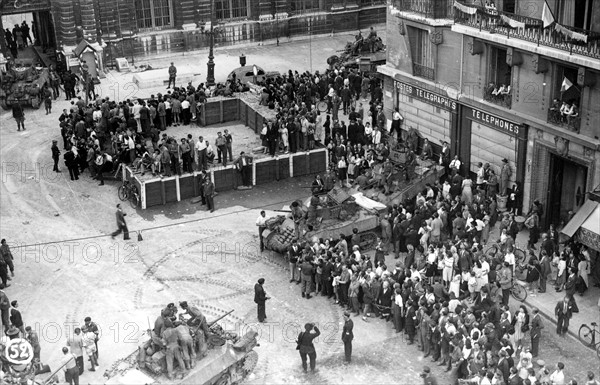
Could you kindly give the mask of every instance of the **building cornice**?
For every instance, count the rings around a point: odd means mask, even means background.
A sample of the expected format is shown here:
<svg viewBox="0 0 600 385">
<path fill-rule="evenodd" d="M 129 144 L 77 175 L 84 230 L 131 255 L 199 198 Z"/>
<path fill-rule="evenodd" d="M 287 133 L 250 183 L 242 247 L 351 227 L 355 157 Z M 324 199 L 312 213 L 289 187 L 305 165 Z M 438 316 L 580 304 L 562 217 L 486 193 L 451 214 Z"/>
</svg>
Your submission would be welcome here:
<svg viewBox="0 0 600 385">
<path fill-rule="evenodd" d="M 579 66 L 588 68 L 600 71 L 600 60 L 575 54 L 570 54 L 566 51 L 542 45 L 538 45 L 535 43 L 514 37 L 510 38 L 503 34 L 493 34 L 488 31 L 475 28 L 459 24 L 454 24 L 450 29 L 454 32 L 501 45 L 515 48 L 522 51 L 533 53 Z"/>
</svg>

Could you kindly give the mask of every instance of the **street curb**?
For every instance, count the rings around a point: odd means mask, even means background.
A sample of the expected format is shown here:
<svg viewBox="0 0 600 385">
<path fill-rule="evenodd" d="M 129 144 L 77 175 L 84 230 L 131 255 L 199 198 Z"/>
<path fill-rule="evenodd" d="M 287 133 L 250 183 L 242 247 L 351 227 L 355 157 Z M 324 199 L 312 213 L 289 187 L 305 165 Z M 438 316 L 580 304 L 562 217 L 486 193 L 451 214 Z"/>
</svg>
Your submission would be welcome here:
<svg viewBox="0 0 600 385">
<path fill-rule="evenodd" d="M 555 326 L 557 325 L 557 321 L 555 319 L 553 315 L 549 315 L 545 312 L 544 312 L 537 306 L 532 304 L 525 299 L 522 303 L 532 308 L 534 307 L 538 309 L 540 314 L 547 320 Z M 579 343 L 581 343 L 579 340 L 578 335 L 572 329 L 568 329 L 567 333 L 573 340 Z"/>
</svg>

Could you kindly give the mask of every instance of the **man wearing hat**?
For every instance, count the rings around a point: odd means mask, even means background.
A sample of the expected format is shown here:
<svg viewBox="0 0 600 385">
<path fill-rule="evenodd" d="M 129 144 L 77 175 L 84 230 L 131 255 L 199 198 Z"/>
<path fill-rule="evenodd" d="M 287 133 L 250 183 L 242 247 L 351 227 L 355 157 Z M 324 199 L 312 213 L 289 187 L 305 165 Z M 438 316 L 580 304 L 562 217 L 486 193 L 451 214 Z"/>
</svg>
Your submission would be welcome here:
<svg viewBox="0 0 600 385">
<path fill-rule="evenodd" d="M 502 159 L 502 164 L 499 181 L 500 184 L 499 187 L 499 194 L 503 196 L 507 194 L 507 190 L 509 189 L 509 181 L 512 174 L 512 173 L 511 169 L 506 158 Z"/>
<path fill-rule="evenodd" d="M 351 362 L 352 350 L 352 341 L 354 336 L 353 333 L 353 322 L 350 317 L 350 312 L 346 311 L 344 313 L 344 324 L 342 334 L 342 340 L 344 344 L 345 358 L 345 363 L 347 364 Z"/>
<path fill-rule="evenodd" d="M 57 144 L 57 140 L 53 140 L 52 143 L 51 149 L 53 162 L 54 162 L 53 171 L 57 172 L 61 172 L 60 171 L 58 167 L 58 163 L 60 154 L 60 150 L 58 148 Z"/>
<path fill-rule="evenodd" d="M 427 366 L 423 366 L 423 371 L 420 375 L 423 379 L 423 384 L 426 385 L 437 385 L 437 380 L 433 374 L 431 373 L 431 369 Z"/>
<path fill-rule="evenodd" d="M 544 328 L 538 308 L 533 308 L 532 311 L 533 316 L 531 320 L 531 327 L 530 331 L 531 339 L 531 353 L 533 358 L 536 358 L 538 355 L 540 338 L 541 336 L 541 330 Z"/>
<path fill-rule="evenodd" d="M 266 313 L 266 305 L 265 307 L 266 300 L 271 298 L 267 296 L 263 286 L 265 280 L 264 278 L 260 278 L 254 287 L 255 294 L 254 301 L 257 305 L 258 317 L 259 322 L 263 322 L 267 318 Z"/>
<path fill-rule="evenodd" d="M 297 340 L 297 345 L 296 349 L 299 350 L 300 355 L 302 360 L 302 365 L 304 372 L 307 372 L 307 356 L 310 360 L 310 364 L 311 372 L 315 373 L 316 361 L 316 351 L 314 346 L 313 341 L 316 338 L 321 334 L 319 330 L 315 325 L 311 323 L 307 323 L 305 326 L 305 331 L 299 334 Z"/>
</svg>

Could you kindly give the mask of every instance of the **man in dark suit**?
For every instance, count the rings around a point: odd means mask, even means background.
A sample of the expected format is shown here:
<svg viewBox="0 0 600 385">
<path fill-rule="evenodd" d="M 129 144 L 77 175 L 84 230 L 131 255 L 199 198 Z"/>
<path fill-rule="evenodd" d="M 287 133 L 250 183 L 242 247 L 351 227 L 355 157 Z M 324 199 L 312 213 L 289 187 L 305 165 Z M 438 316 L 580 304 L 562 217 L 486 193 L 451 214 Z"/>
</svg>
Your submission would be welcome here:
<svg viewBox="0 0 600 385">
<path fill-rule="evenodd" d="M 514 215 L 511 215 L 510 217 L 509 224 L 507 228 L 507 234 L 509 235 L 515 240 L 517 239 L 517 235 L 519 231 L 517 224 L 514 219 Z"/>
<path fill-rule="evenodd" d="M 531 320 L 531 328 L 530 332 L 531 338 L 531 353 L 533 358 L 536 358 L 538 355 L 540 338 L 541 336 L 541 331 L 544 327 L 539 313 L 539 309 L 533 307 L 532 312 L 533 316 Z"/>
<path fill-rule="evenodd" d="M 124 235 L 124 240 L 129 240 L 130 238 L 128 229 L 124 218 L 127 214 L 123 212 L 120 204 L 117 204 L 116 219 L 118 229 L 114 232 L 111 235 L 113 239 L 116 235 L 119 235 L 122 231 Z"/>
<path fill-rule="evenodd" d="M 480 292 L 480 296 L 478 296 L 475 302 L 474 309 L 474 313 L 478 318 L 482 312 L 489 313 L 494 305 L 494 301 L 490 298 L 487 287 L 483 287 Z"/>
<path fill-rule="evenodd" d="M 316 338 L 321 334 L 319 330 L 315 325 L 311 323 L 307 323 L 305 326 L 305 331 L 299 334 L 297 340 L 297 351 L 298 349 L 302 360 L 302 365 L 304 372 L 307 372 L 307 358 L 311 359 L 310 360 L 310 364 L 311 372 L 314 373 L 316 365 L 316 351 L 314 346 L 313 341 Z"/>
<path fill-rule="evenodd" d="M 575 300 L 574 295 L 576 293 L 577 281 L 578 278 L 577 273 L 577 267 L 568 267 L 568 276 L 565 284 L 565 288 L 566 294 L 570 299 L 570 303 L 572 307 L 572 313 L 579 313 L 578 307 Z"/>
<path fill-rule="evenodd" d="M 567 294 L 562 301 L 558 302 L 555 308 L 555 315 L 557 318 L 557 335 L 564 335 L 568 332 L 569 321 L 572 317 L 572 306 L 570 302 L 570 298 Z"/>
<path fill-rule="evenodd" d="M 353 330 L 353 322 L 350 317 L 350 312 L 346 311 L 344 314 L 344 320 L 345 320 L 342 333 L 342 340 L 344 344 L 345 358 L 345 363 L 351 363 L 352 350 Z"/>
<path fill-rule="evenodd" d="M 510 364 L 507 358 L 507 353 L 505 350 L 501 349 L 499 352 L 499 360 L 497 366 L 500 370 L 502 374 L 505 383 L 509 383 L 510 371 Z"/>
<path fill-rule="evenodd" d="M 211 211 L 209 212 L 214 212 L 215 208 L 214 207 L 214 197 L 215 189 L 214 185 L 209 176 L 207 176 L 204 183 L 203 188 L 203 192 L 207 205 L 207 209 Z"/>
<path fill-rule="evenodd" d="M 267 296 L 265 291 L 263 287 L 265 280 L 264 278 L 260 278 L 254 287 L 255 294 L 254 301 L 257 305 L 258 317 L 259 322 L 263 322 L 267 318 L 266 313 L 266 302 L 270 297 Z"/>
</svg>

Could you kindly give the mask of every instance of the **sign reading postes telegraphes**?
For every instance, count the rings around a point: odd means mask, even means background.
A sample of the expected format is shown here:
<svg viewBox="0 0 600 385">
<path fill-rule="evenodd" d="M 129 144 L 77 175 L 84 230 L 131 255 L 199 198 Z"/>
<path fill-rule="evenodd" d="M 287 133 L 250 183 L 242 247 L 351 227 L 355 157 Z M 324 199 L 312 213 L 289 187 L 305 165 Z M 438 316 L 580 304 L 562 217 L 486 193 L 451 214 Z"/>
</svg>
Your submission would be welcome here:
<svg viewBox="0 0 600 385">
<path fill-rule="evenodd" d="M 456 101 L 451 99 L 448 97 L 432 92 L 426 90 L 415 86 L 410 84 L 404 83 L 399 81 L 395 81 L 395 86 L 397 90 L 401 93 L 435 106 L 452 112 L 456 113 L 458 109 L 458 105 Z"/>
<path fill-rule="evenodd" d="M 499 117 L 477 109 L 471 108 L 466 108 L 465 111 L 468 119 L 479 122 L 485 125 L 507 134 L 521 138 L 525 136 L 525 131 L 521 125 Z"/>
<path fill-rule="evenodd" d="M 28 364 L 33 360 L 34 354 L 32 346 L 27 340 L 20 338 L 9 340 L 5 348 L 4 356 L 11 364 L 20 365 L 24 365 Z"/>
</svg>

